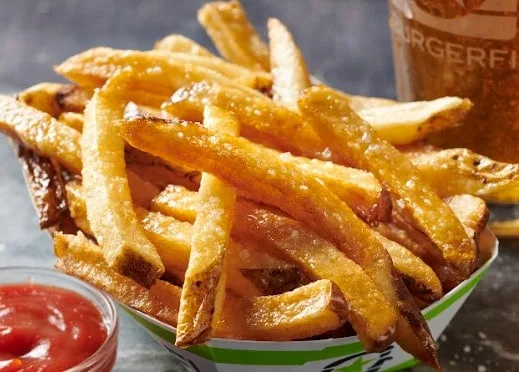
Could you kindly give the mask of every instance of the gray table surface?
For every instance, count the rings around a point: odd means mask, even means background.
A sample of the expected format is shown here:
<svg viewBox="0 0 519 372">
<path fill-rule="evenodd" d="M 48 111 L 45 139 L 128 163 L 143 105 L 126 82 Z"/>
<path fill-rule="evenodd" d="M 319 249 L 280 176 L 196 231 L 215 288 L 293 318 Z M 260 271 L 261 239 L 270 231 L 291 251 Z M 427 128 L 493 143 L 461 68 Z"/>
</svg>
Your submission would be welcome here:
<svg viewBox="0 0 519 372">
<path fill-rule="evenodd" d="M 16 91 L 40 81 L 61 81 L 52 70 L 52 65 L 75 53 L 90 47 L 102 45 L 120 48 L 148 49 L 160 37 L 173 32 L 184 34 L 205 45 L 210 45 L 209 40 L 195 20 L 196 10 L 203 1 L 148 0 L 144 1 L 100 1 L 0 0 L 0 91 Z M 313 74 L 340 88 L 354 93 L 390 97 L 395 96 L 386 4 L 384 0 L 243 0 L 253 21 L 264 35 L 267 16 L 276 16 L 286 23 L 293 32 L 308 60 Z M 474 292 L 441 338 L 440 345 L 441 363 L 447 371 L 519 371 L 519 241 L 511 240 L 502 243 L 499 257 L 487 276 Z M 49 267 L 53 265 L 51 244 L 47 234 L 38 230 L 36 216 L 27 194 L 18 162 L 3 136 L 0 145 L 0 265 L 35 265 Z M 121 329 L 117 371 L 177 371 L 173 360 L 127 316 L 121 312 Z"/>
</svg>

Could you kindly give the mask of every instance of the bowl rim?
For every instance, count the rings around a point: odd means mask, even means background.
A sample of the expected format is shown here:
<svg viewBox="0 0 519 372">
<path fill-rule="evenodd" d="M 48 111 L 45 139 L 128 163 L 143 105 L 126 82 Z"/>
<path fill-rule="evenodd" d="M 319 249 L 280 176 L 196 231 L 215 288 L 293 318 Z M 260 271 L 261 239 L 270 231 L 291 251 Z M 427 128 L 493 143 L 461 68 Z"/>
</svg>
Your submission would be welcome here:
<svg viewBox="0 0 519 372">
<path fill-rule="evenodd" d="M 107 317 L 102 316 L 105 325 L 107 330 L 107 336 L 99 348 L 91 355 L 80 363 L 65 371 L 70 372 L 83 371 L 96 366 L 97 363 L 104 359 L 104 354 L 110 351 L 110 347 L 117 342 L 119 330 L 119 318 L 115 302 L 113 298 L 104 292 L 89 284 L 77 278 L 64 273 L 56 269 L 43 267 L 26 265 L 15 265 L 13 266 L 0 266 L 0 273 L 13 271 L 30 275 L 32 273 L 59 278 L 74 284 L 85 289 L 94 296 L 95 296 L 100 304 L 94 304 L 91 298 L 73 289 L 66 288 L 58 284 L 49 284 L 39 283 L 37 279 L 33 283 L 65 289 L 76 293 L 86 299 L 95 306 L 99 310 L 106 310 Z M 13 284 L 22 284 L 23 282 L 19 281 L 7 282 Z M 6 284 L 0 281 L 0 285 Z"/>
</svg>

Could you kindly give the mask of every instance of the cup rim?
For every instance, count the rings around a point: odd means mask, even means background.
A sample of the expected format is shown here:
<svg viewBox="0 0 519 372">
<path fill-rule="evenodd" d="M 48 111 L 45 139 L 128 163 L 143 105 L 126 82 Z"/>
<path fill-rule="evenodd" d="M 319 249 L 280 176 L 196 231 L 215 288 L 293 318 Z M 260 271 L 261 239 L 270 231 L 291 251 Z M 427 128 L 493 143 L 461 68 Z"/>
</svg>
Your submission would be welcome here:
<svg viewBox="0 0 519 372">
<path fill-rule="evenodd" d="M 107 329 L 107 337 L 98 349 L 91 355 L 80 363 L 68 369 L 66 372 L 73 372 L 87 370 L 84 368 L 94 367 L 99 361 L 103 359 L 103 356 L 118 339 L 119 319 L 114 301 L 109 295 L 93 286 L 79 279 L 54 269 L 36 266 L 28 266 L 16 265 L 14 266 L 0 266 L 0 273 L 5 272 L 15 272 L 31 274 L 32 273 L 55 277 L 62 279 L 87 290 L 91 296 L 86 295 L 78 292 L 73 289 L 65 288 L 58 284 L 49 286 L 54 286 L 72 291 L 85 298 L 100 310 L 106 311 L 107 315 L 105 318 L 103 315 L 103 321 Z M 99 303 L 93 303 L 92 297 L 96 298 Z M 36 279 L 35 283 L 45 285 L 44 283 L 39 283 Z M 13 281 L 13 284 L 22 282 Z"/>
</svg>

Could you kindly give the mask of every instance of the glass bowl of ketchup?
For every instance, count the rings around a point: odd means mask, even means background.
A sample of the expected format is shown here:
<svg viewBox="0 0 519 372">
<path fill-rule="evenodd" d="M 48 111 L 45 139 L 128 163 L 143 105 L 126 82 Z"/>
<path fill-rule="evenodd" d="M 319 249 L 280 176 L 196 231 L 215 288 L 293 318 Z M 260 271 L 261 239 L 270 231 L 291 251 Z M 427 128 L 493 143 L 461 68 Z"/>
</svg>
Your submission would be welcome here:
<svg viewBox="0 0 519 372">
<path fill-rule="evenodd" d="M 52 372 L 56 371 L 79 372 L 87 371 L 102 372 L 111 371 L 116 359 L 119 326 L 115 305 L 109 297 L 95 288 L 72 277 L 51 269 L 28 267 L 0 267 L 0 372 L 21 371 L 37 371 Z"/>
</svg>

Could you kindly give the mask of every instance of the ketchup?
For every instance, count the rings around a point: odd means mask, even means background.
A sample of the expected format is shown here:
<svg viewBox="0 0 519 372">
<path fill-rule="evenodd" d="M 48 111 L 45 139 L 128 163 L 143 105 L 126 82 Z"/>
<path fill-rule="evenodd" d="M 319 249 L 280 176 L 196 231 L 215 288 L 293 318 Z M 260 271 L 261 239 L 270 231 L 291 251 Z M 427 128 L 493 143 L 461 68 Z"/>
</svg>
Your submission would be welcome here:
<svg viewBox="0 0 519 372">
<path fill-rule="evenodd" d="M 27 283 L 25 284 L 12 284 L 0 286 L 0 371 L 63 371 L 79 364 L 97 351 L 103 343 L 107 337 L 107 330 L 100 312 L 91 302 L 75 292 L 57 287 Z"/>
</svg>

